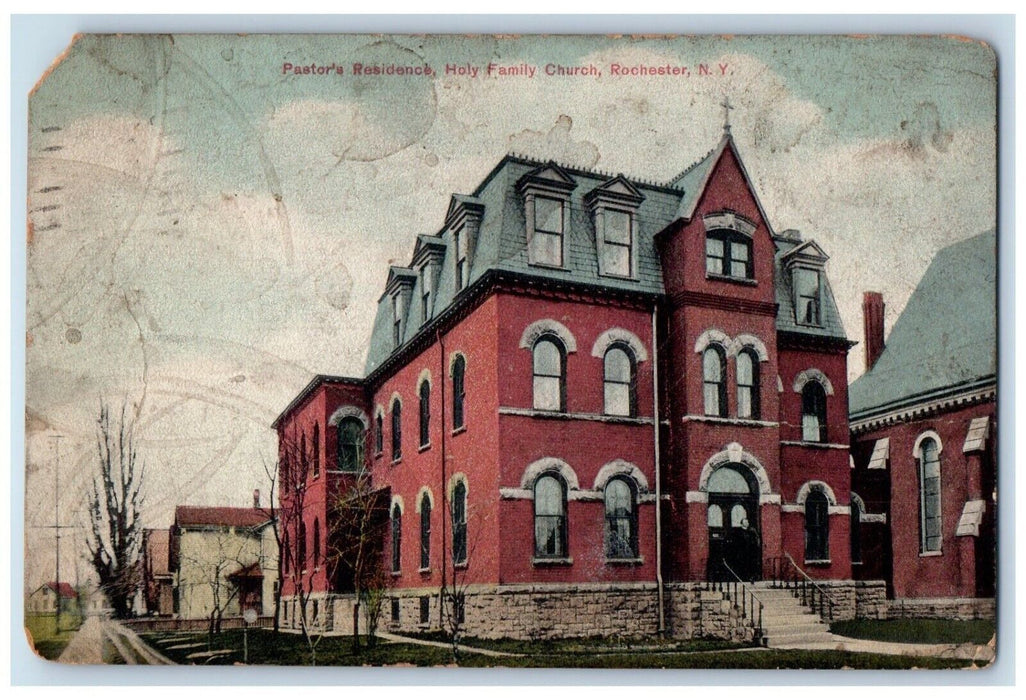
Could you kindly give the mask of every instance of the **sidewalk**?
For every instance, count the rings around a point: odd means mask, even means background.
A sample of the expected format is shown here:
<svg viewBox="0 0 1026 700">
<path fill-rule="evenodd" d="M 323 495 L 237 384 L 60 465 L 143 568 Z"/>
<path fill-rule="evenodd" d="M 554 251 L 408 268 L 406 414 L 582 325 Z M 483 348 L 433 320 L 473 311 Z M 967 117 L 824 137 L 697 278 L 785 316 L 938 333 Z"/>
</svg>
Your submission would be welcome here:
<svg viewBox="0 0 1026 700">
<path fill-rule="evenodd" d="M 933 644 L 901 643 L 849 638 L 834 634 L 832 641 L 777 646 L 773 648 L 784 649 L 833 650 L 907 656 L 926 656 L 944 658 L 956 658 L 970 660 L 983 665 L 991 663 L 995 657 L 994 637 L 987 645 L 945 643 Z"/>
<path fill-rule="evenodd" d="M 86 618 L 83 624 L 71 639 L 68 645 L 57 660 L 59 663 L 76 664 L 102 664 L 103 634 L 102 621 L 97 617 L 91 616 Z"/>
<path fill-rule="evenodd" d="M 381 632 L 377 632 L 376 636 L 384 640 L 395 643 L 404 643 L 415 644 L 451 649 L 451 643 L 432 641 L 402 636 L 394 634 Z M 482 655 L 494 657 L 512 657 L 521 656 L 520 654 L 484 649 L 476 647 L 471 647 L 461 643 L 459 646 L 459 650 Z"/>
</svg>

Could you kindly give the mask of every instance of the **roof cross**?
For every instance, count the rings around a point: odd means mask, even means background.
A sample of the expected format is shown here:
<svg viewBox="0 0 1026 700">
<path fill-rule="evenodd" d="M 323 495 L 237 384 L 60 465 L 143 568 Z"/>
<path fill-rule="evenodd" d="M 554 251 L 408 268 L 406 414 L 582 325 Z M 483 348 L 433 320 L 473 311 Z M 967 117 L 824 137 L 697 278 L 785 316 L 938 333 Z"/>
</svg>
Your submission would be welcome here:
<svg viewBox="0 0 1026 700">
<path fill-rule="evenodd" d="M 731 133 L 730 116 L 730 110 L 735 108 L 729 101 L 729 96 L 726 96 L 720 106 L 724 107 L 724 133 Z"/>
</svg>

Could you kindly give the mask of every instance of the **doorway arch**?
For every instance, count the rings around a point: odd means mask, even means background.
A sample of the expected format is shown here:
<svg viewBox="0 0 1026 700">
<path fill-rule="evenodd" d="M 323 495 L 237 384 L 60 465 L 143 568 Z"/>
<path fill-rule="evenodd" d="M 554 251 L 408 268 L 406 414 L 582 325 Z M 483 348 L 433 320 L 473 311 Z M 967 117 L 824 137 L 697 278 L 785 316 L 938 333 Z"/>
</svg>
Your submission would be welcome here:
<svg viewBox="0 0 1026 700">
<path fill-rule="evenodd" d="M 704 486 L 708 494 L 707 509 L 707 519 L 709 543 L 709 554 L 707 562 L 707 576 L 710 581 L 726 581 L 735 580 L 731 571 L 743 580 L 751 581 L 761 577 L 761 564 L 762 556 L 759 502 L 760 486 L 755 475 L 747 465 L 736 462 L 728 462 L 714 469 Z"/>
</svg>

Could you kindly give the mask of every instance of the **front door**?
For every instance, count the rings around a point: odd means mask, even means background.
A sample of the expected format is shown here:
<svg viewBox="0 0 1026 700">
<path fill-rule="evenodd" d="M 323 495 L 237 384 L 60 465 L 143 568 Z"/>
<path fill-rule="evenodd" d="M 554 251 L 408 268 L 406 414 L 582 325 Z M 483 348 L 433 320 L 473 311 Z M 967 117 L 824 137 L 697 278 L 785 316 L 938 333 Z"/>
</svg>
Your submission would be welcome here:
<svg viewBox="0 0 1026 700">
<path fill-rule="evenodd" d="M 743 580 L 752 581 L 761 576 L 761 542 L 757 490 L 749 470 L 742 465 L 727 465 L 714 472 L 709 481 L 708 511 L 709 555 L 707 569 L 708 579 L 714 581 L 731 581 L 736 579 L 731 571 Z"/>
</svg>

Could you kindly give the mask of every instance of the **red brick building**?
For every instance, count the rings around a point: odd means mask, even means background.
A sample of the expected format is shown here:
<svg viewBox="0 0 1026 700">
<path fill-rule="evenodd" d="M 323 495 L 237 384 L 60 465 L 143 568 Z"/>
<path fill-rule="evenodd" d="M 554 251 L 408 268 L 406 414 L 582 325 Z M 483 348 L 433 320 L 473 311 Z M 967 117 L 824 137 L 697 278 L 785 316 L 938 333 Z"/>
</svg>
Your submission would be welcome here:
<svg viewBox="0 0 1026 700">
<path fill-rule="evenodd" d="M 289 547 L 302 540 L 302 564 L 323 611 L 346 581 L 329 582 L 326 564 L 332 495 L 366 469 L 387 502 L 389 525 L 382 552 L 390 577 L 390 623 L 397 629 L 439 624 L 441 590 L 458 584 L 468 629 L 479 635 L 649 633 L 665 629 L 682 636 L 707 633 L 711 618 L 702 606 L 702 581 L 762 578 L 796 565 L 817 580 L 850 583 L 850 472 L 846 360 L 849 347 L 825 273 L 826 253 L 794 231 L 776 231 L 767 219 L 728 130 L 716 148 L 675 178 L 660 184 L 507 155 L 469 195 L 453 194 L 445 220 L 435 234 L 418 236 L 409 267 L 391 267 L 378 307 L 363 379 L 318 376 L 274 422 L 290 474 L 283 477 L 283 511 L 298 481 L 306 484 L 302 524 L 286 534 Z M 285 597 L 295 596 L 295 573 L 282 584 Z M 346 618 L 338 611 L 325 615 L 325 626 Z"/>
<path fill-rule="evenodd" d="M 894 613 L 921 616 L 962 616 L 993 615 L 995 582 L 996 430 L 996 236 L 991 231 L 950 246 L 938 252 L 884 344 L 883 299 L 878 293 L 866 293 L 864 307 L 868 371 L 851 385 L 850 398 L 853 464 L 855 577 L 888 580 Z"/>
</svg>

